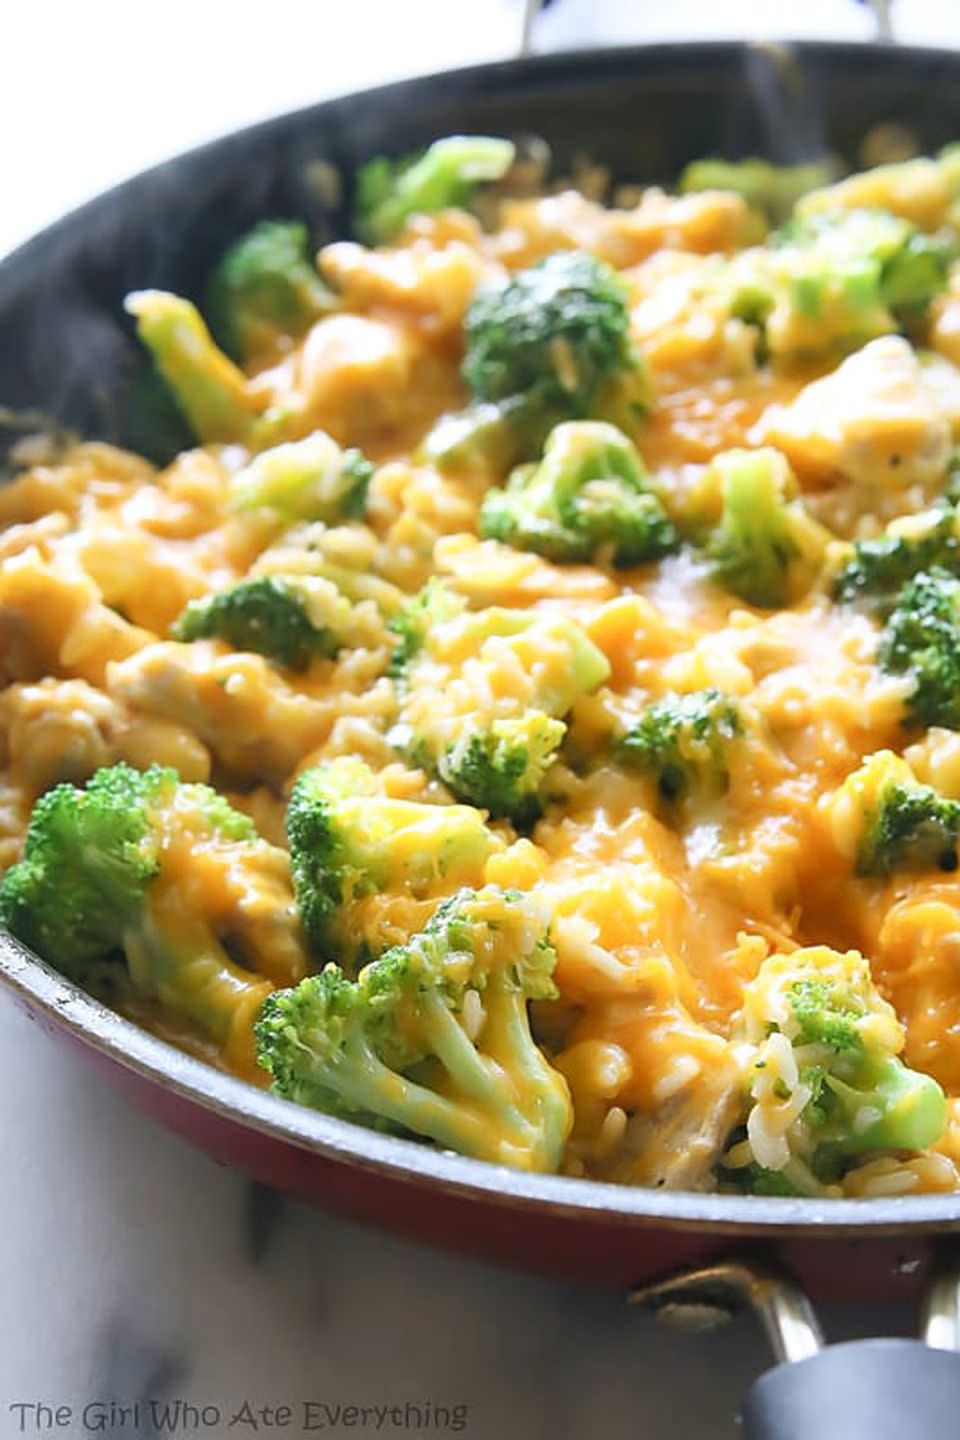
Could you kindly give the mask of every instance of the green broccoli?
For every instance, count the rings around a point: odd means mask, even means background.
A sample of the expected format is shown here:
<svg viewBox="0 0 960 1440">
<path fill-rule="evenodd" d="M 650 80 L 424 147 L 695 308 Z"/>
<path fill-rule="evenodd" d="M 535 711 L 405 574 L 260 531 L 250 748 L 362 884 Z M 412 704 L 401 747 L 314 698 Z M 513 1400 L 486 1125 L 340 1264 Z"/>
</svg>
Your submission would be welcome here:
<svg viewBox="0 0 960 1440">
<path fill-rule="evenodd" d="M 368 915 L 361 903 L 373 896 L 390 896 L 396 911 L 400 897 L 422 898 L 441 895 L 482 879 L 484 863 L 504 843 L 486 826 L 483 814 L 470 806 L 419 803 L 378 794 L 376 777 L 365 763 L 345 756 L 302 772 L 294 785 L 287 812 L 287 831 L 297 900 L 311 946 L 319 957 L 347 963 L 384 947 L 363 921 L 378 918 Z"/>
<path fill-rule="evenodd" d="M 722 515 L 705 548 L 713 579 L 748 603 L 763 608 L 779 608 L 802 596 L 812 584 L 822 564 L 828 536 L 826 531 L 808 514 L 801 501 L 789 499 L 794 482 L 787 460 L 774 449 L 726 451 L 715 458 L 711 466 L 719 481 L 722 500 Z"/>
<path fill-rule="evenodd" d="M 445 471 L 503 471 L 540 453 L 552 429 L 566 419 L 590 416 L 608 421 L 629 432 L 648 406 L 649 394 L 645 368 L 630 343 L 626 293 L 617 273 L 587 253 L 561 251 L 499 283 L 479 287 L 465 320 L 466 356 L 462 370 L 474 401 L 461 413 L 442 417 L 420 447 L 423 459 Z"/>
<path fill-rule="evenodd" d="M 917 783 L 913 785 L 891 784 L 882 793 L 879 812 L 866 817 L 867 823 L 857 862 L 857 870 L 860 875 L 883 875 L 906 868 L 922 869 L 937 868 L 943 871 L 956 871 L 958 864 L 957 847 L 960 834 L 960 803 L 941 796 L 932 787 Z"/>
<path fill-rule="evenodd" d="M 307 227 L 298 221 L 263 221 L 231 246 L 216 266 L 208 286 L 206 307 L 214 333 L 232 358 L 243 363 L 274 346 L 279 335 L 299 339 L 313 322 L 331 312 L 337 300 L 320 278 L 310 258 Z"/>
<path fill-rule="evenodd" d="M 856 952 L 841 954 L 823 946 L 770 956 L 746 990 L 742 1026 L 748 1099 L 747 1137 L 750 1159 L 765 1171 L 782 1175 L 799 1193 L 814 1193 L 819 1185 L 837 1182 L 852 1162 L 876 1152 L 922 1150 L 937 1143 L 946 1125 L 946 1105 L 943 1091 L 932 1078 L 909 1069 L 899 1058 L 905 1034 L 891 1007 L 875 989 L 866 960 Z"/>
<path fill-rule="evenodd" d="M 773 223 L 780 223 L 789 216 L 797 200 L 810 191 L 829 183 L 836 169 L 829 161 L 813 161 L 792 165 L 778 165 L 755 157 L 733 162 L 706 157 L 688 165 L 681 174 L 678 189 L 683 194 L 715 190 L 730 191 L 740 195 L 753 208 L 761 212 Z"/>
<path fill-rule="evenodd" d="M 586 252 L 560 251 L 504 281 L 480 286 L 465 317 L 466 354 L 462 374 L 476 400 L 498 403 L 519 396 L 535 396 L 549 409 L 574 416 L 587 416 L 605 381 L 631 371 L 637 363 L 629 338 L 629 319 L 623 283 L 613 270 Z"/>
<path fill-rule="evenodd" d="M 277 445 L 260 453 L 231 477 L 229 491 L 229 506 L 238 513 L 258 512 L 270 515 L 279 525 L 289 525 L 299 521 L 322 521 L 328 524 L 363 516 L 373 466 L 359 450 L 342 448 L 324 431 L 316 431 L 303 439 Z"/>
<path fill-rule="evenodd" d="M 233 649 L 261 654 L 290 669 L 305 670 L 314 658 L 333 658 L 344 644 L 351 615 L 351 605 L 329 581 L 318 577 L 270 575 L 240 582 L 228 589 L 191 601 L 170 629 L 171 638 L 187 643 L 206 638 L 223 638 Z"/>
<path fill-rule="evenodd" d="M 732 699 L 714 687 L 702 691 L 668 696 L 647 706 L 639 720 L 617 742 L 617 752 L 626 762 L 652 774 L 665 801 L 673 801 L 691 794 L 721 794 L 727 787 L 729 746 L 744 734 L 738 707 Z"/>
<path fill-rule="evenodd" d="M 444 414 L 426 435 L 419 449 L 417 459 L 446 473 L 487 476 L 491 472 L 504 473 L 523 459 L 540 451 L 554 418 L 529 406 L 523 396 L 497 403 L 477 402 L 458 412 Z"/>
<path fill-rule="evenodd" d="M 960 517 L 952 502 L 920 514 L 894 521 L 882 536 L 856 542 L 851 555 L 835 577 L 832 588 L 833 598 L 841 603 L 865 602 L 873 613 L 884 617 L 892 609 L 903 586 L 921 572 L 936 568 L 960 575 Z"/>
<path fill-rule="evenodd" d="M 515 470 L 505 489 L 491 488 L 484 498 L 480 515 L 480 535 L 545 555 L 560 562 L 609 561 L 615 566 L 631 566 L 656 559 L 676 548 L 678 536 L 658 497 L 650 490 L 641 459 L 631 441 L 614 426 L 601 422 L 579 421 L 559 425 L 550 433 L 541 462 Z"/>
<path fill-rule="evenodd" d="M 881 750 L 868 757 L 844 782 L 830 799 L 829 812 L 834 836 L 841 848 L 852 855 L 856 875 L 885 877 L 900 870 L 938 870 L 951 872 L 958 868 L 958 840 L 960 836 L 960 802 L 941 796 L 933 787 L 919 782 L 907 761 L 889 750 Z"/>
<path fill-rule="evenodd" d="M 413 658 L 423 649 L 432 628 L 462 614 L 467 606 L 463 598 L 454 594 L 439 578 L 433 577 L 389 619 L 388 628 L 396 638 L 389 673 L 398 678 L 403 676 Z"/>
<path fill-rule="evenodd" d="M 456 742 L 439 757 L 436 768 L 439 776 L 457 796 L 496 815 L 510 817 L 517 826 L 528 826 L 537 819 L 543 807 L 545 776 L 567 731 L 564 722 L 535 710 L 513 719 L 494 720 L 487 728 L 465 730 L 462 741 Z"/>
<path fill-rule="evenodd" d="M 517 823 L 529 824 L 542 807 L 544 779 L 565 732 L 562 720 L 580 696 L 588 694 L 607 679 L 610 668 L 605 656 L 577 623 L 568 617 L 533 611 L 516 611 L 494 607 L 475 613 L 463 613 L 463 601 L 454 601 L 436 580 L 427 590 L 423 613 L 431 617 L 425 625 L 408 622 L 402 631 L 397 665 L 399 715 L 389 737 L 397 748 L 441 778 L 457 797 Z"/>
<path fill-rule="evenodd" d="M 534 901 L 527 895 L 490 886 L 478 891 L 464 889 L 441 906 L 424 929 L 368 966 L 351 982 L 336 965 L 267 1000 L 255 1032 L 260 1062 L 271 1074 L 275 1094 L 360 1123 L 429 1139 L 442 1148 L 526 1170 L 556 1172 L 571 1128 L 572 1109 L 566 1084 L 531 1038 L 527 1000 L 552 997 L 556 992 L 552 977 L 556 957 Z"/>
<path fill-rule="evenodd" d="M 946 286 L 953 247 L 940 237 L 926 235 L 911 224 L 886 211 L 855 210 L 839 214 L 794 219 L 770 240 L 779 252 L 793 285 L 796 305 L 805 313 L 820 313 L 825 303 L 833 300 L 832 288 L 839 280 L 842 295 L 854 309 L 866 310 L 880 304 L 903 318 L 926 307 Z"/>
<path fill-rule="evenodd" d="M 397 237 L 412 216 L 468 204 L 478 184 L 500 180 L 514 163 L 515 147 L 507 140 L 481 136 L 451 136 L 434 142 L 421 154 L 394 163 L 381 155 L 362 166 L 356 177 L 356 229 L 362 240 L 371 244 L 385 244 Z"/>
<path fill-rule="evenodd" d="M 174 770 L 156 766 L 142 773 L 122 764 L 97 771 L 84 789 L 63 783 L 44 794 L 33 809 L 22 860 L 9 871 L 0 886 L 0 924 L 71 978 L 92 985 L 113 982 L 138 997 L 154 999 L 194 1022 L 214 1041 L 236 1053 L 272 981 L 293 984 L 307 972 L 285 854 L 258 838 L 252 823 L 209 786 L 182 783 Z"/>
<path fill-rule="evenodd" d="M 878 664 L 888 673 L 912 677 L 913 689 L 907 700 L 908 723 L 925 727 L 934 725 L 960 730 L 960 581 L 942 568 L 935 567 L 917 575 L 905 585 L 880 637 L 877 653 Z"/>
<path fill-rule="evenodd" d="M 190 301 L 163 291 L 150 290 L 130 293 L 125 300 L 126 311 L 136 318 L 138 334 L 196 437 L 203 443 L 216 442 L 254 444 L 269 421 L 258 398 L 254 396 L 244 373 L 215 344 L 198 310 Z"/>
<path fill-rule="evenodd" d="M 934 297 L 945 289 L 953 246 L 941 237 L 925 235 L 911 223 L 883 210 L 852 210 L 796 218 L 770 236 L 764 246 L 743 252 L 718 268 L 718 284 L 729 294 L 732 314 L 760 326 L 770 353 L 796 358 L 856 350 L 872 338 L 895 332 L 922 315 Z"/>
</svg>

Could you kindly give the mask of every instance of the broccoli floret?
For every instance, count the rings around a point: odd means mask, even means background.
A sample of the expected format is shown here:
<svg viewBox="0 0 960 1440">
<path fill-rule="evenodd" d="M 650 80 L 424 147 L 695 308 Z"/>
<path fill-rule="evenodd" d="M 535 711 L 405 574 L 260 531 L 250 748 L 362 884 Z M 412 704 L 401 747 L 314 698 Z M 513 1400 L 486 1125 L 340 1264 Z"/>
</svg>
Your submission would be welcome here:
<svg viewBox="0 0 960 1440">
<path fill-rule="evenodd" d="M 566 251 L 552 254 L 536 265 L 515 273 L 505 282 L 480 286 L 472 302 L 464 324 L 466 350 L 462 373 L 476 401 L 506 405 L 510 425 L 526 444 L 540 444 L 552 425 L 566 419 L 594 417 L 613 421 L 628 430 L 642 412 L 648 398 L 645 375 L 630 340 L 628 311 L 623 283 L 613 270 L 586 252 Z"/>
<path fill-rule="evenodd" d="M 778 451 L 771 449 L 727 451 L 716 457 L 711 466 L 719 480 L 722 502 L 722 516 L 705 549 L 713 577 L 725 588 L 751 604 L 765 608 L 781 607 L 800 597 L 811 586 L 822 564 L 828 534 L 807 512 L 800 501 L 789 499 L 795 484 L 788 463 Z"/>
<path fill-rule="evenodd" d="M 909 723 L 926 727 L 934 725 L 960 730 L 960 581 L 941 568 L 935 567 L 929 571 L 920 573 L 904 587 L 881 635 L 877 653 L 878 663 L 889 673 L 911 677 L 914 683 L 907 701 Z"/>
<path fill-rule="evenodd" d="M 792 275 L 796 304 L 807 313 L 820 313 L 827 302 L 832 300 L 831 288 L 840 282 L 842 295 L 854 310 L 865 310 L 876 305 L 885 306 L 903 318 L 926 307 L 937 294 L 946 288 L 952 247 L 940 237 L 925 235 L 909 222 L 882 210 L 854 210 L 847 213 L 797 218 L 774 236 L 774 242 L 791 262 L 797 257 L 798 271 Z M 817 275 L 817 266 L 823 267 L 823 275 Z"/>
<path fill-rule="evenodd" d="M 360 168 L 356 181 L 356 229 L 362 240 L 372 244 L 384 244 L 395 238 L 412 216 L 468 204 L 478 184 L 502 179 L 513 163 L 516 148 L 505 139 L 479 136 L 452 136 L 434 142 L 421 154 L 396 162 L 380 155 Z"/>
<path fill-rule="evenodd" d="M 125 299 L 125 308 L 136 320 L 138 333 L 194 434 L 203 443 L 214 442 L 256 444 L 271 422 L 260 401 L 252 392 L 245 375 L 214 342 L 199 311 L 190 301 L 166 292 L 151 290 L 131 293 Z"/>
<path fill-rule="evenodd" d="M 477 400 L 497 402 L 534 392 L 553 409 L 586 415 L 602 381 L 631 369 L 635 363 L 629 336 L 629 319 L 623 283 L 612 269 L 585 252 L 565 251 L 548 256 L 538 264 L 514 274 L 505 282 L 480 286 L 465 317 L 466 354 L 462 374 Z"/>
<path fill-rule="evenodd" d="M 618 742 L 618 752 L 625 761 L 646 771 L 653 776 L 664 799 L 672 801 L 693 793 L 721 794 L 727 787 L 730 744 L 744 733 L 737 703 L 717 689 L 709 688 L 702 691 L 666 697 L 649 705 L 639 720 Z"/>
<path fill-rule="evenodd" d="M 941 796 L 931 787 L 918 784 L 911 786 L 893 784 L 883 791 L 879 813 L 868 817 L 868 827 L 861 846 L 857 868 L 860 875 L 881 875 L 906 868 L 937 868 L 943 871 L 955 871 L 958 863 L 957 846 L 960 830 L 960 803 Z"/>
<path fill-rule="evenodd" d="M 706 158 L 691 163 L 682 172 L 678 187 L 683 194 L 715 190 L 731 191 L 741 196 L 751 207 L 760 211 L 776 224 L 788 218 L 798 198 L 818 187 L 828 184 L 834 172 L 834 166 L 828 161 L 814 161 L 793 165 L 776 165 L 758 158 L 749 158 L 735 162 Z"/>
<path fill-rule="evenodd" d="M 952 248 L 942 237 L 925 235 L 909 222 L 882 210 L 855 210 L 797 218 L 770 236 L 765 246 L 746 251 L 719 269 L 720 283 L 730 293 L 732 313 L 763 328 L 766 345 L 773 354 L 799 358 L 826 352 L 855 350 L 873 338 L 895 332 L 922 314 L 935 296 L 945 289 Z"/>
<path fill-rule="evenodd" d="M 771 1171 L 752 1163 L 748 1168 L 746 1179 L 748 1192 L 756 1195 L 792 1198 L 797 1197 L 800 1193 L 782 1171 Z"/>
<path fill-rule="evenodd" d="M 945 504 L 920 515 L 907 517 L 893 522 L 882 536 L 854 543 L 852 554 L 836 576 L 832 588 L 833 598 L 841 603 L 865 602 L 872 612 L 882 616 L 889 613 L 904 585 L 919 573 L 936 567 L 954 574 L 960 573 L 960 518 L 953 504 Z"/>
<path fill-rule="evenodd" d="M 492 472 L 502 474 L 522 460 L 539 453 L 555 418 L 549 413 L 531 406 L 523 396 L 496 403 L 477 402 L 458 412 L 443 415 L 424 438 L 418 453 L 419 460 L 447 473 L 487 476 Z"/>
<path fill-rule="evenodd" d="M 398 719 L 389 736 L 396 747 L 443 779 L 456 796 L 519 823 L 529 823 L 542 804 L 544 778 L 564 733 L 563 719 L 578 698 L 591 692 L 607 679 L 611 670 L 605 656 L 576 622 L 562 615 L 494 608 L 475 613 L 463 613 L 463 601 L 453 601 L 440 582 L 433 581 L 424 603 L 431 620 L 402 631 Z"/>
<path fill-rule="evenodd" d="M 226 590 L 190 602 L 170 630 L 171 637 L 186 643 L 206 638 L 223 638 L 233 649 L 261 654 L 290 669 L 305 670 L 315 658 L 333 658 L 342 646 L 352 610 L 348 602 L 327 580 L 315 577 L 270 575 L 243 581 Z"/>
<path fill-rule="evenodd" d="M 800 1193 L 812 1193 L 820 1184 L 836 1182 L 853 1161 L 874 1152 L 922 1150 L 938 1142 L 946 1122 L 946 1105 L 942 1090 L 932 1078 L 909 1069 L 899 1058 L 905 1034 L 890 1005 L 876 991 L 867 961 L 857 951 L 841 954 L 822 946 L 770 956 L 746 990 L 742 1026 L 748 1102 L 747 1134 L 752 1160 L 766 1171 L 781 1174 Z"/>
<path fill-rule="evenodd" d="M 608 559 L 614 566 L 628 566 L 654 560 L 676 548 L 678 536 L 659 498 L 651 492 L 640 457 L 630 440 L 614 426 L 601 422 L 579 421 L 559 425 L 550 433 L 541 462 L 516 469 L 505 488 L 488 490 L 480 512 L 480 535 L 548 556 L 555 561 L 577 562 Z"/>
<path fill-rule="evenodd" d="M 957 870 L 960 829 L 960 802 L 942 796 L 930 786 L 919 782 L 906 760 L 888 750 L 881 750 L 866 759 L 829 799 L 828 812 L 833 833 L 840 849 L 853 859 L 857 875 L 883 877 L 901 870 Z"/>
<path fill-rule="evenodd" d="M 256 1029 L 260 1063 L 270 1072 L 275 1094 L 371 1126 L 412 1134 L 473 1157 L 528 1170 L 557 1171 L 571 1126 L 572 1112 L 566 1083 L 533 1042 L 526 1002 L 556 994 L 552 974 L 556 957 L 534 901 L 523 894 L 491 887 L 462 891 L 440 907 L 424 929 L 365 968 L 353 983 L 335 966 L 268 1000 Z"/>
<path fill-rule="evenodd" d="M 294 984 L 306 971 L 285 855 L 257 837 L 252 822 L 207 785 L 182 783 L 174 770 L 156 766 L 143 773 L 120 764 L 97 772 L 84 789 L 61 783 L 36 803 L 29 825 L 23 859 L 8 872 L 0 888 L 0 924 L 73 979 L 94 985 L 107 979 L 137 997 L 155 999 L 196 1023 L 207 1036 L 239 1059 L 249 1044 L 252 1021 L 272 982 Z M 225 948 L 225 938 L 245 956 L 242 965 Z"/>
<path fill-rule="evenodd" d="M 432 628 L 462 614 L 466 608 L 464 600 L 450 591 L 440 579 L 433 577 L 390 618 L 388 628 L 396 638 L 389 674 L 399 678 L 405 674 L 411 660 L 423 649 Z"/>
<path fill-rule="evenodd" d="M 388 797 L 378 793 L 375 775 L 362 761 L 344 757 L 304 771 L 295 782 L 287 812 L 287 831 L 297 900 L 312 947 L 319 957 L 347 963 L 365 952 L 384 948 L 364 923 L 363 901 L 386 892 L 418 898 L 445 893 L 481 879 L 485 861 L 504 843 L 486 827 L 483 814 L 467 805 L 433 805 Z"/>
<path fill-rule="evenodd" d="M 444 752 L 437 761 L 437 773 L 455 795 L 496 815 L 509 816 L 520 827 L 532 824 L 541 812 L 544 778 L 566 733 L 565 723 L 534 709 L 517 718 L 494 721 L 488 728 L 478 731 L 466 730 L 462 740 Z"/>
<path fill-rule="evenodd" d="M 207 311 L 214 331 L 227 353 L 242 363 L 275 345 L 278 336 L 301 337 L 313 322 L 332 311 L 337 300 L 318 275 L 310 257 L 307 227 L 298 221 L 278 221 L 260 223 L 228 249 L 213 272 L 207 292 Z"/>
<path fill-rule="evenodd" d="M 329 524 L 363 516 L 373 466 L 358 449 L 342 449 L 326 432 L 318 431 L 303 439 L 274 446 L 258 455 L 230 478 L 229 505 L 237 513 L 266 512 L 282 526 L 300 521 L 322 521 Z"/>
</svg>

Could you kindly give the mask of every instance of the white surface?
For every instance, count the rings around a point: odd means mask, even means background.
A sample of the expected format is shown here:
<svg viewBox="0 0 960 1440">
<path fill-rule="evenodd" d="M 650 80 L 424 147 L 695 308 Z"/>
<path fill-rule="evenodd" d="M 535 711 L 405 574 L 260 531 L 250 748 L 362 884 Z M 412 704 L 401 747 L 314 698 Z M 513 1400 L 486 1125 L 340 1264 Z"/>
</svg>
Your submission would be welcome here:
<svg viewBox="0 0 960 1440">
<path fill-rule="evenodd" d="M 0 1320 L 0 1438 L 17 1434 L 11 1403 L 34 1401 L 75 1406 L 75 1421 L 52 1434 L 84 1435 L 78 1416 L 86 1402 L 179 1394 L 201 1405 L 300 1405 L 310 1398 L 345 1404 L 430 1400 L 469 1406 L 468 1435 L 478 1440 L 601 1437 L 605 1440 L 733 1440 L 735 1405 L 749 1377 L 768 1362 L 764 1347 L 747 1322 L 706 1338 L 677 1337 L 624 1306 L 621 1300 L 435 1256 L 289 1204 L 252 1226 L 250 1189 L 119 1105 L 74 1057 L 62 1054 L 4 1001 L 0 1005 L 0 1174 L 0 1226 L 6 1245 Z M 4 12 L 4 73 L 0 91 L 0 126 L 6 139 L 0 253 L 81 200 L 137 169 L 236 125 L 366 83 L 508 52 L 517 26 L 513 0 L 276 0 L 256 10 L 222 0 L 167 0 L 163 6 L 93 0 L 32 0 Z M 575 5 L 594 22 L 593 38 L 677 35 L 695 12 L 699 32 L 752 34 L 802 22 L 805 32 L 862 33 L 867 20 L 845 0 L 810 0 L 802 7 L 764 3 L 621 4 L 608 21 L 596 0 L 573 0 L 543 24 L 542 43 L 569 40 Z M 958 29 L 956 0 L 903 0 L 910 34 L 930 39 Z M 102 1440 L 149 1440 L 146 1414 L 141 1425 L 115 1424 L 99 1430 Z M 878 1331 L 904 1316 L 832 1316 L 833 1324 Z M 197 1433 L 215 1437 L 255 1433 L 224 1421 Z"/>
</svg>

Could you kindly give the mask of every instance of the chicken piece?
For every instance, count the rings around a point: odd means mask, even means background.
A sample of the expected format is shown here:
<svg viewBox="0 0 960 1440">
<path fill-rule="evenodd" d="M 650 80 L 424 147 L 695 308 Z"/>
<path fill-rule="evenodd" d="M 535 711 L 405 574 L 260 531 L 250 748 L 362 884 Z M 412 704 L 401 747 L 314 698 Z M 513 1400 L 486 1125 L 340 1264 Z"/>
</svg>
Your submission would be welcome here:
<svg viewBox="0 0 960 1440">
<path fill-rule="evenodd" d="M 570 1152 L 594 1178 L 655 1188 L 702 1190 L 713 1188 L 716 1167 L 745 1108 L 741 1074 L 725 1039 L 701 1029 L 697 1037 L 701 1061 L 689 1050 L 667 1052 L 638 1067 L 638 1055 L 632 1055 L 612 1038 L 585 1034 L 578 1025 L 573 1042 L 557 1056 L 555 1063 L 567 1080 L 574 1099 L 575 1123 Z M 650 1072 L 641 1081 L 644 1089 L 655 1074 L 654 1093 L 641 1105 L 632 1096 L 639 1070 Z M 685 1023 L 689 1035 L 695 1029 L 687 1016 Z"/>
<path fill-rule="evenodd" d="M 519 606 L 543 599 L 603 603 L 616 595 L 616 584 L 600 570 L 586 565 L 556 565 L 534 553 L 517 550 L 496 541 L 481 541 L 473 534 L 459 533 L 438 538 L 434 547 L 433 558 L 436 571 L 446 577 L 451 587 L 477 605 Z"/>
<path fill-rule="evenodd" d="M 152 634 L 135 626 L 104 604 L 95 582 L 77 568 L 44 558 L 34 546 L 0 565 L 0 680 L 32 680 L 47 674 L 78 677 L 96 685 L 102 682 L 108 662 L 129 656 L 153 640 Z"/>
<path fill-rule="evenodd" d="M 13 684 L 0 693 L 0 731 L 5 731 L 11 778 L 32 799 L 61 781 L 84 783 L 98 768 L 123 761 L 143 770 L 153 763 L 172 766 L 185 781 L 207 781 L 210 771 L 210 754 L 194 735 L 170 721 L 142 716 L 82 680 L 59 680 L 48 678 L 33 684 Z"/>
<path fill-rule="evenodd" d="M 914 352 L 906 340 L 889 335 L 871 342 L 843 362 L 834 372 L 805 386 L 792 404 L 768 408 L 750 434 L 752 443 L 774 445 L 787 456 L 802 482 L 810 488 L 853 486 L 856 513 L 874 516 L 880 523 L 921 507 L 935 496 L 943 482 L 951 452 L 951 428 Z"/>
<path fill-rule="evenodd" d="M 756 236 L 756 218 L 740 197 L 729 192 L 710 191 L 684 196 L 670 196 L 657 188 L 646 189 L 633 209 L 607 209 L 572 189 L 538 199 L 504 202 L 501 208 L 502 229 L 490 242 L 493 253 L 512 269 L 529 265 L 560 249 L 583 249 L 620 269 L 635 265 L 659 250 L 670 249 L 704 254 L 731 251 Z"/>
<path fill-rule="evenodd" d="M 497 273 L 499 268 L 482 257 L 476 249 L 456 238 L 439 247 L 423 236 L 402 247 L 388 250 L 372 250 L 352 242 L 340 242 L 326 247 L 319 256 L 320 269 L 340 296 L 344 308 L 352 313 L 393 309 L 413 317 L 429 329 L 443 334 L 458 332 L 477 285 L 489 275 Z"/>
<path fill-rule="evenodd" d="M 133 623 L 163 636 L 189 602 L 211 589 L 211 577 L 195 562 L 189 550 L 127 526 L 100 523 L 87 526 L 63 548 L 96 583 L 106 604 L 120 611 Z M 227 573 L 222 579 L 229 584 Z"/>
<path fill-rule="evenodd" d="M 731 316 L 724 296 L 711 283 L 714 262 L 705 257 L 668 250 L 655 255 L 631 272 L 628 278 L 631 292 L 631 333 L 656 377 L 682 377 L 688 384 L 707 378 L 746 376 L 756 369 L 757 328 Z"/>
<path fill-rule="evenodd" d="M 715 1170 L 727 1147 L 728 1138 L 742 1117 L 744 1105 L 739 1069 L 728 1055 L 700 1077 L 700 1081 L 667 1100 L 655 1114 L 633 1114 L 628 1120 L 609 1178 L 619 1182 L 672 1190 L 701 1191 L 715 1188 Z"/>
<path fill-rule="evenodd" d="M 343 701 L 335 689 L 319 697 L 293 689 L 264 658 L 254 654 L 225 652 L 218 641 L 202 641 L 191 644 L 164 642 L 153 644 L 128 659 L 107 667 L 107 688 L 110 695 L 146 712 L 185 725 L 209 747 L 229 771 L 239 776 L 285 778 L 303 756 L 324 740 Z"/>
<path fill-rule="evenodd" d="M 342 445 L 356 445 L 377 455 L 378 447 L 395 447 L 398 436 L 419 433 L 441 413 L 459 404 L 459 387 L 446 356 L 433 350 L 411 320 L 392 321 L 338 313 L 314 324 L 297 351 L 250 382 L 259 395 L 290 417 L 286 430 L 289 439 L 322 428 Z"/>
</svg>

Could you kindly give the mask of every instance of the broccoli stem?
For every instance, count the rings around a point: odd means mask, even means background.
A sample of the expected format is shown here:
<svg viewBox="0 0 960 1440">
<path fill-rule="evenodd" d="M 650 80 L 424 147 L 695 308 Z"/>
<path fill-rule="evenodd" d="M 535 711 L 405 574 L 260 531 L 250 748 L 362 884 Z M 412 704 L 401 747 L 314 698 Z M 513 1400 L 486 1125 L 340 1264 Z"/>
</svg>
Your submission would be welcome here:
<svg viewBox="0 0 960 1440">
<path fill-rule="evenodd" d="M 558 1096 L 555 1074 L 540 1049 L 531 1043 L 526 999 L 521 989 L 508 983 L 502 975 L 493 976 L 484 993 L 486 1017 L 484 1032 L 485 1045 L 492 1059 L 521 1082 L 517 1089 L 535 1097 L 537 1119 L 549 1122 L 549 1134 L 563 1133 L 569 1121 L 569 1104 L 563 1096 Z M 542 1168 L 548 1168 L 545 1157 Z"/>
<path fill-rule="evenodd" d="M 125 933 L 124 947 L 132 980 L 137 988 L 154 995 L 165 1005 L 195 1020 L 221 1045 L 230 1037 L 241 1016 L 253 1016 L 273 987 L 267 979 L 251 974 L 234 963 L 202 917 L 170 912 L 176 900 L 152 894 L 146 898 L 140 926 Z"/>
<path fill-rule="evenodd" d="M 444 1148 L 496 1161 L 501 1159 L 501 1143 L 491 1144 L 491 1130 L 485 1119 L 462 1104 L 399 1074 L 385 1065 L 367 1040 L 356 1036 L 346 1047 L 343 1060 L 336 1068 L 322 1073 L 320 1083 L 332 1089 L 346 1105 L 359 1111 L 376 1114 L 404 1130 L 425 1136 Z"/>
<path fill-rule="evenodd" d="M 259 417 L 259 405 L 251 395 L 244 373 L 216 346 L 199 312 L 189 301 L 162 291 L 139 291 L 126 296 L 125 309 L 136 318 L 138 333 L 198 439 L 204 442 L 245 442 L 250 438 Z"/>
<path fill-rule="evenodd" d="M 481 1056 L 440 993 L 435 992 L 421 998 L 420 1020 L 427 1047 L 448 1073 L 461 1097 L 467 1097 L 474 1102 L 496 1110 L 500 1119 L 506 1120 L 513 1100 L 503 1077 L 495 1073 Z"/>
<path fill-rule="evenodd" d="M 889 1056 L 882 1059 L 864 1058 L 858 1067 L 856 1087 L 849 1085 L 834 1074 L 826 1076 L 825 1083 L 837 1099 L 845 1122 L 842 1128 L 843 1148 L 849 1155 L 876 1149 L 922 1150 L 936 1143 L 942 1134 L 946 1123 L 946 1101 L 940 1086 L 930 1076 L 908 1069 L 897 1057 Z M 824 1142 L 829 1143 L 829 1135 L 824 1134 Z"/>
</svg>

